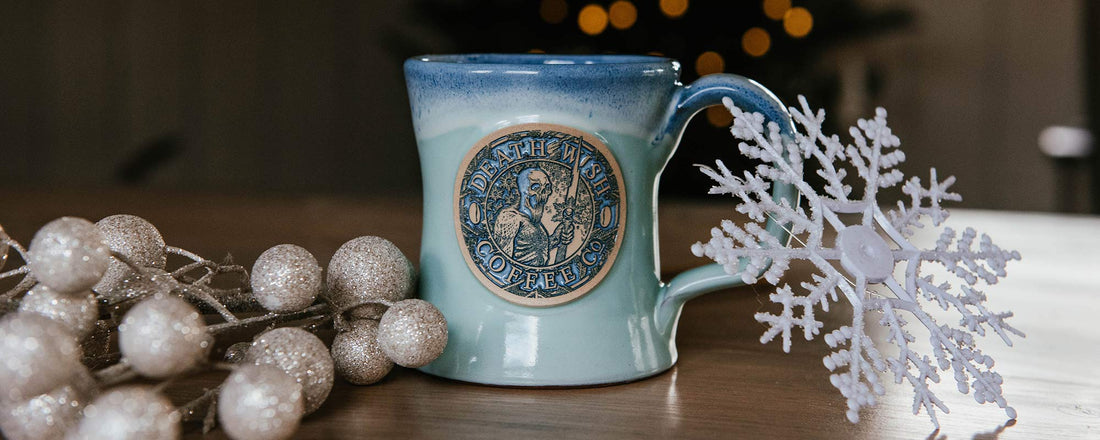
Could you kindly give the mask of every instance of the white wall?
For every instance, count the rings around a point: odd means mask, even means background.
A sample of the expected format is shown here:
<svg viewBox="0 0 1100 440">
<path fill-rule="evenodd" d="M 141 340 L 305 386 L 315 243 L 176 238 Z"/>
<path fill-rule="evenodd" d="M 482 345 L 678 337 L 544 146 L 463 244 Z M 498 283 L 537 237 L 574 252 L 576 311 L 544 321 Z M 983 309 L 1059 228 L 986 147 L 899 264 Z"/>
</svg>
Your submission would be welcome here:
<svg viewBox="0 0 1100 440">
<path fill-rule="evenodd" d="M 1056 209 L 1054 165 L 1038 151 L 1037 136 L 1044 127 L 1056 124 L 1081 126 L 1085 124 L 1083 4 L 1075 1 L 1001 0 L 945 1 L 867 0 L 868 7 L 902 4 L 915 12 L 915 24 L 910 30 L 849 50 L 885 67 L 887 81 L 878 102 L 869 103 L 883 106 L 890 112 L 891 126 L 901 139 L 908 158 L 902 169 L 908 175 L 927 176 L 927 168 L 935 166 L 941 175 L 954 174 L 959 180 L 954 189 L 963 195 L 963 207 L 1034 210 Z"/>
</svg>

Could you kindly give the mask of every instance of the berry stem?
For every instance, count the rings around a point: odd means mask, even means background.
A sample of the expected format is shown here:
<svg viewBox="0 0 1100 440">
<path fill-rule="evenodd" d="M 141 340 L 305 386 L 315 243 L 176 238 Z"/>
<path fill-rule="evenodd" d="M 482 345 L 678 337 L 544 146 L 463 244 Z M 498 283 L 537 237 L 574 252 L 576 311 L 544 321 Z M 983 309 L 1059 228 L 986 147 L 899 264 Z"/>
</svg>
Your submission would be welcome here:
<svg viewBox="0 0 1100 440">
<path fill-rule="evenodd" d="M 0 274 L 0 279 L 2 279 L 22 274 L 30 273 L 29 267 L 25 266 L 21 266 L 21 267 L 4 272 Z"/>
<path fill-rule="evenodd" d="M 328 312 L 329 307 L 328 304 L 323 303 L 314 305 L 300 311 L 282 314 L 270 313 L 262 315 L 238 320 L 234 322 L 229 322 L 211 325 L 207 326 L 207 330 L 214 335 L 227 331 L 257 324 L 270 324 L 305 319 L 317 315 L 322 315 Z"/>
<path fill-rule="evenodd" d="M 30 290 L 33 286 L 37 284 L 37 280 L 28 270 L 28 274 L 14 287 L 0 296 L 0 300 L 7 302 L 12 302 L 21 295 Z"/>
<path fill-rule="evenodd" d="M 0 238 L 0 244 L 7 245 L 16 250 L 22 260 L 26 263 L 30 261 L 28 254 L 28 252 L 21 244 L 2 233 L 2 229 L 0 229 Z"/>
<path fill-rule="evenodd" d="M 190 259 L 196 262 L 208 261 L 198 255 L 184 249 L 173 246 L 166 246 L 165 248 L 166 252 L 182 256 Z"/>
<path fill-rule="evenodd" d="M 201 286 L 193 285 L 183 285 L 180 290 L 186 295 L 191 297 L 204 303 L 211 307 L 229 323 L 236 322 L 240 320 L 222 304 Z"/>
<path fill-rule="evenodd" d="M 202 395 L 177 408 L 176 412 L 180 414 L 182 421 L 193 421 L 198 420 L 197 413 L 203 413 L 204 419 L 206 411 L 200 408 L 215 399 L 220 392 L 222 385 L 206 390 Z"/>
<path fill-rule="evenodd" d="M 139 375 L 132 369 L 128 363 L 122 361 L 115 364 L 95 372 L 95 377 L 102 387 L 106 388 L 119 383 L 127 381 Z"/>
</svg>

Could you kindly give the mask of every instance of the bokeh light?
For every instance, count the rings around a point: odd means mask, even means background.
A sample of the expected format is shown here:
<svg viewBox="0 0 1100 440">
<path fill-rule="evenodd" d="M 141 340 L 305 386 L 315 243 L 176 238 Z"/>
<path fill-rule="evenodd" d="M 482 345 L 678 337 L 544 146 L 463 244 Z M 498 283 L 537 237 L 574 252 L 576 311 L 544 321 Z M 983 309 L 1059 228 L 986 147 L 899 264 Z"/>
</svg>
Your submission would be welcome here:
<svg viewBox="0 0 1100 440">
<path fill-rule="evenodd" d="M 759 27 L 754 27 L 747 30 L 743 35 L 741 41 L 743 50 L 748 54 L 754 57 L 760 57 L 767 53 L 770 48 L 771 42 L 771 38 L 767 31 Z"/>
<path fill-rule="evenodd" d="M 558 24 L 564 21 L 568 14 L 568 6 L 565 0 L 542 0 L 539 9 L 540 16 L 545 22 L 553 24 Z"/>
<path fill-rule="evenodd" d="M 783 25 L 786 32 L 792 37 L 799 38 L 806 36 L 812 30 L 813 24 L 813 18 L 811 13 L 806 9 L 802 7 L 795 7 L 788 10 L 783 17 Z"/>
<path fill-rule="evenodd" d="M 689 4 L 689 0 L 660 0 L 659 5 L 661 12 L 665 15 L 671 18 L 677 18 L 683 16 L 687 11 Z"/>
<path fill-rule="evenodd" d="M 615 28 L 621 30 L 627 29 L 634 25 L 637 19 L 637 9 L 630 1 L 622 0 L 618 0 L 611 4 L 608 9 L 610 24 Z"/>
<path fill-rule="evenodd" d="M 589 35 L 597 35 L 603 32 L 606 28 L 608 24 L 608 16 L 607 12 L 602 6 L 594 4 L 590 4 L 582 8 L 578 16 L 578 25 L 583 32 Z"/>
<path fill-rule="evenodd" d="M 773 20 L 782 20 L 785 14 L 791 7 L 791 0 L 763 0 L 763 9 L 766 16 Z"/>
<path fill-rule="evenodd" d="M 733 121 L 733 117 L 729 110 L 720 105 L 707 107 L 705 111 L 708 122 L 715 127 L 729 127 Z"/>
<path fill-rule="evenodd" d="M 720 73 L 724 71 L 725 67 L 725 62 L 722 56 L 716 52 L 712 51 L 707 51 L 698 56 L 695 61 L 695 69 L 697 74 L 701 76 L 714 73 Z"/>
</svg>

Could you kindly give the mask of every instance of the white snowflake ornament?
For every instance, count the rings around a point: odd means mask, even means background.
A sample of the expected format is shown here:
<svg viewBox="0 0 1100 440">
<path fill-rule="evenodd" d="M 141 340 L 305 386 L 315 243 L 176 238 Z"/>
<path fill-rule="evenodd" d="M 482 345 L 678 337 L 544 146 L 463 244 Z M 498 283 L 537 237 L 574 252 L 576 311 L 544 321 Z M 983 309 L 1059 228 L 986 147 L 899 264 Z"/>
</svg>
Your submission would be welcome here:
<svg viewBox="0 0 1100 440">
<path fill-rule="evenodd" d="M 860 411 L 886 392 L 878 374 L 887 373 L 898 383 L 908 382 L 914 389 L 913 414 L 925 410 L 938 429 L 936 410 L 949 411 L 929 386 L 940 381 L 940 372 L 951 372 L 961 393 L 972 392 L 976 401 L 997 403 L 1011 419 L 1017 416 L 1002 394 L 1002 377 L 993 370 L 994 361 L 977 347 L 975 338 L 991 330 L 1011 347 L 1010 335 L 1025 336 L 1005 322 L 1013 313 L 988 311 L 980 284 L 992 285 L 1005 275 L 1006 262 L 1020 259 L 1019 253 L 1002 249 L 969 227 L 960 234 L 948 227 L 942 231 L 934 249 L 919 249 L 907 240 L 926 218 L 939 227 L 949 215 L 940 202 L 961 200 L 960 195 L 948 191 L 955 178 L 939 181 L 933 168 L 926 188 L 916 176 L 903 182 L 902 191 L 911 200 L 885 212 L 878 202 L 879 191 L 902 183 L 905 176 L 895 167 L 905 159 L 899 140 L 887 125 L 885 109 L 878 108 L 873 119 L 860 121 L 849 130 L 853 143 L 844 145 L 838 136 L 825 136 L 821 131 L 825 111 L 812 112 L 803 96 L 798 97 L 802 108 L 789 108 L 802 132 L 784 133 L 776 122 L 766 122 L 761 114 L 743 112 L 727 98 L 722 101 L 735 117 L 731 130 L 743 155 L 763 162 L 752 171 L 737 177 L 719 160 L 715 169 L 700 165 L 701 170 L 717 183 L 709 193 L 728 194 L 739 200 L 736 209 L 754 221 L 741 226 L 725 219 L 708 242 L 692 245 L 694 255 L 709 257 L 750 284 L 761 277 L 778 288 L 768 298 L 783 309 L 778 314 L 756 313 L 756 320 L 769 326 L 760 339 L 763 344 L 781 336 L 784 350 L 789 352 L 792 332 L 800 332 L 807 341 L 821 333 L 824 324 L 815 317 L 815 308 L 826 312 L 842 295 L 853 310 L 852 323 L 824 334 L 824 341 L 835 350 L 823 359 L 832 383 L 847 400 L 849 421 L 858 423 Z M 793 259 L 808 261 L 818 270 L 810 282 L 802 282 L 800 292 L 779 281 Z M 906 330 L 907 319 L 919 321 L 928 331 L 932 357 L 915 352 L 916 337 Z M 785 226 L 800 246 L 787 247 L 761 226 L 770 218 Z M 868 335 L 867 325 L 883 326 L 896 353 L 881 353 Z M 940 264 L 961 281 L 956 286 L 921 273 L 924 263 Z M 772 199 L 772 184 L 787 184 L 796 188 L 805 200 L 803 206 L 786 198 Z M 930 304 L 959 315 L 957 324 L 940 324 L 924 309 Z M 820 194 L 803 178 L 807 160 L 817 163 L 816 173 L 826 182 Z M 860 193 L 844 181 L 851 166 L 863 184 Z M 834 243 L 824 243 L 827 227 L 837 231 Z"/>
</svg>

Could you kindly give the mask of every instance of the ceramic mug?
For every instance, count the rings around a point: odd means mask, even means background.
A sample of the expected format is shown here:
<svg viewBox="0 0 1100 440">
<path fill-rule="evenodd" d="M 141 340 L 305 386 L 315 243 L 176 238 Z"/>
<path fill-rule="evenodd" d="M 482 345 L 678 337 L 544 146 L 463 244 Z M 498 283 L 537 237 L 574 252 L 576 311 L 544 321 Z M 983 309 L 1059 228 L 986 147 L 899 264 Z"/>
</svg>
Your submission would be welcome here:
<svg viewBox="0 0 1100 440">
<path fill-rule="evenodd" d="M 439 308 L 449 321 L 449 343 L 442 356 L 421 370 L 434 375 L 477 383 L 517 386 L 579 386 L 630 381 L 663 372 L 676 362 L 675 329 L 683 303 L 696 295 L 742 283 L 715 263 L 684 272 L 667 283 L 661 282 L 657 248 L 656 197 L 660 173 L 675 150 L 687 122 L 695 113 L 728 97 L 744 110 L 761 112 L 789 134 L 793 128 L 785 107 L 770 91 L 750 80 L 730 74 L 706 75 L 687 87 L 679 82 L 680 64 L 668 58 L 618 55 L 567 56 L 532 54 L 423 55 L 407 60 L 404 66 L 423 177 L 424 202 L 419 295 Z M 774 196 L 794 199 L 791 186 L 775 186 Z M 767 229 L 785 243 L 788 238 L 780 225 L 769 223 Z"/>
</svg>

